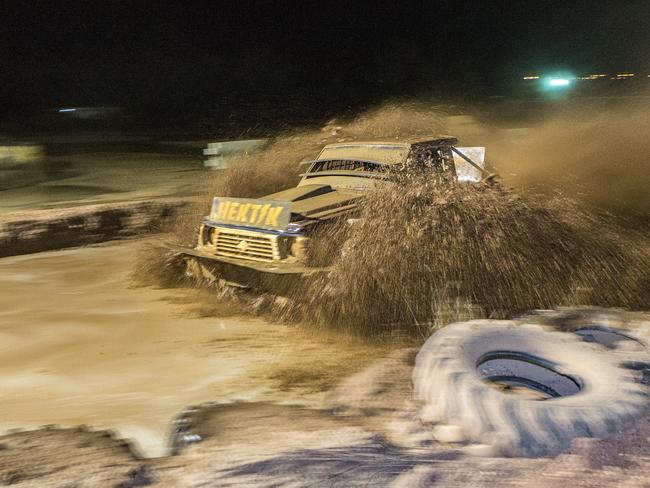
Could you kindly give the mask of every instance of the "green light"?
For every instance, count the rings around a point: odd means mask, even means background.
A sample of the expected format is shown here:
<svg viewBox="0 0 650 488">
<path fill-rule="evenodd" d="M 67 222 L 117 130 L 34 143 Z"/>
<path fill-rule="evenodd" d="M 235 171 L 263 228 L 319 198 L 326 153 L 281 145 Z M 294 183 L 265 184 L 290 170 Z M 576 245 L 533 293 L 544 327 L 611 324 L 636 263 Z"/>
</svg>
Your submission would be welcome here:
<svg viewBox="0 0 650 488">
<path fill-rule="evenodd" d="M 570 80 L 563 78 L 550 78 L 548 82 L 549 86 L 554 87 L 565 87 L 570 85 Z"/>
<path fill-rule="evenodd" d="M 568 72 L 556 72 L 546 76 L 541 79 L 541 87 L 543 90 L 560 91 L 570 88 L 574 84 L 575 76 Z"/>
<path fill-rule="evenodd" d="M 545 75 L 538 80 L 538 87 L 539 91 L 547 96 L 554 98 L 559 97 L 563 97 L 571 92 L 575 85 L 576 77 L 570 71 L 556 71 Z"/>
</svg>

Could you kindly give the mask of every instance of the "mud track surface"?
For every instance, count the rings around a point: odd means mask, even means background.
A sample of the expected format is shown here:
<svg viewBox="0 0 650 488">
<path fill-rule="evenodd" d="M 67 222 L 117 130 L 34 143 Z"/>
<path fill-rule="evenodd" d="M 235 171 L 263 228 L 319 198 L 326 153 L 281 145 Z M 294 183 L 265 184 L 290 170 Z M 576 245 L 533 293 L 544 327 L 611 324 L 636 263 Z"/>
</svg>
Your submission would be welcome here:
<svg viewBox="0 0 650 488">
<path fill-rule="evenodd" d="M 552 487 L 647 487 L 650 474 L 650 417 L 643 418 L 634 428 L 605 440 L 576 439 L 569 452 L 552 459 L 514 459 L 470 456 L 461 450 L 441 445 L 412 445 L 414 431 L 402 428 L 410 422 L 403 395 L 408 389 L 412 350 L 401 351 L 347 379 L 332 392 L 330 406 L 336 406 L 337 416 L 328 410 L 264 403 L 208 404 L 195 411 L 196 426 L 205 437 L 203 442 L 189 446 L 178 456 L 141 461 L 128 452 L 128 445 L 105 434 L 70 430 L 44 430 L 6 435 L 0 439 L 0 479 L 7 484 L 28 487 L 73 486 L 78 488 L 99 486 L 224 487 L 232 486 L 343 487 L 369 486 L 394 487 L 462 486 L 481 487 L 509 486 Z"/>
<path fill-rule="evenodd" d="M 315 406 L 321 405 L 325 392 L 343 376 L 360 369 L 384 352 L 382 348 L 330 336 L 311 334 L 300 329 L 240 315 L 216 316 L 210 296 L 191 289 L 152 289 L 132 286 L 131 276 L 139 249 L 149 242 L 129 241 L 0 259 L 0 435 L 12 428 L 34 429 L 44 424 L 57 424 L 68 427 L 86 423 L 96 429 L 115 429 L 121 436 L 133 440 L 142 454 L 150 456 L 165 455 L 169 422 L 186 406 L 212 400 L 225 402 L 237 400 L 284 402 Z"/>
<path fill-rule="evenodd" d="M 429 432 L 420 425 L 409 402 L 414 349 L 399 350 L 386 357 L 384 351 L 324 338 L 300 336 L 294 328 L 242 318 L 217 318 L 199 308 L 189 309 L 181 290 L 130 289 L 128 275 L 141 242 L 128 242 L 0 259 L 0 392 L 0 421 L 4 434 L 0 439 L 0 485 L 28 487 L 107 487 L 340 486 L 433 486 L 646 487 L 650 474 L 650 417 L 644 417 L 631 429 L 604 440 L 576 439 L 569 452 L 552 459 L 527 460 L 470 456 L 461 449 L 431 443 Z M 170 420 L 185 406 L 199 404 L 189 417 L 189 432 L 200 435 L 204 441 L 184 447 L 178 456 L 142 460 L 143 447 L 150 454 L 163 454 Z M 116 429 L 116 434 L 73 427 L 83 423 L 93 425 L 88 429 Z M 19 427 L 38 430 L 11 433 L 6 430 Z M 67 428 L 36 428 L 53 422 Z"/>
</svg>

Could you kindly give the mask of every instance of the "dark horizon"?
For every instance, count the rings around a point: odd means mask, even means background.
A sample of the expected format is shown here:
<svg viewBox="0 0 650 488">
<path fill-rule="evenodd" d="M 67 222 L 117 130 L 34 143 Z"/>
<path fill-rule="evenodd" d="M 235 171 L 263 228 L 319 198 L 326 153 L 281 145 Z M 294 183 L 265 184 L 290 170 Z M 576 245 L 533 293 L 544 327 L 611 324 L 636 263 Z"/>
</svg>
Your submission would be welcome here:
<svg viewBox="0 0 650 488">
<path fill-rule="evenodd" d="M 6 119 L 62 106 L 124 106 L 135 114 L 163 119 L 195 120 L 218 111 L 247 106 L 296 110 L 299 117 L 315 109 L 334 112 L 400 96 L 462 94 L 466 97 L 500 94 L 524 74 L 565 70 L 581 75 L 594 72 L 649 71 L 650 1 L 611 1 L 535 2 L 502 0 L 482 3 L 445 1 L 397 3 L 391 7 L 374 2 L 337 3 L 295 2 L 123 2 L 87 3 L 8 2 L 0 11 L 6 26 L 1 36 L 3 70 L 0 75 L 3 92 L 0 116 Z"/>
</svg>

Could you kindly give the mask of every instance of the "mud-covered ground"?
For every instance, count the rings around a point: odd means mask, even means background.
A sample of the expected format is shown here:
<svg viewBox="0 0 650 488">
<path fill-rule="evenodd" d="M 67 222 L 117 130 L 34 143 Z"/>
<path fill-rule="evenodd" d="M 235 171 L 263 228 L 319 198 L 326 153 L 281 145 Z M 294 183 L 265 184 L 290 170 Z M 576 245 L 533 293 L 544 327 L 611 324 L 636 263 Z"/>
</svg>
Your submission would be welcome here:
<svg viewBox="0 0 650 488">
<path fill-rule="evenodd" d="M 408 400 L 412 350 L 403 350 L 350 377 L 333 389 L 325 403 L 326 410 L 285 404 L 254 402 L 203 406 L 193 416 L 201 420 L 192 427 L 204 436 L 204 440 L 185 449 L 177 456 L 150 460 L 136 459 L 125 443 L 104 433 L 70 429 L 54 429 L 15 433 L 0 438 L 0 479 L 6 484 L 29 487 L 69 486 L 82 487 L 110 486 L 219 487 L 227 486 L 292 487 L 322 486 L 327 487 L 385 486 L 398 487 L 458 486 L 605 487 L 616 486 L 632 488 L 647 487 L 650 476 L 650 417 L 640 419 L 633 428 L 605 440 L 576 439 L 569 451 L 553 459 L 512 459 L 470 455 L 461 448 L 431 444 L 427 432 L 415 421 Z"/>
<path fill-rule="evenodd" d="M 303 328 L 275 324 L 249 316 L 214 316 L 216 309 L 208 295 L 186 289 L 155 289 L 132 286 L 131 274 L 142 242 L 136 241 L 13 257 L 0 259 L 0 392 L 0 429 L 3 433 L 12 428 L 33 428 L 46 424 L 69 426 L 87 424 L 97 428 L 109 428 L 134 441 L 142 453 L 151 456 L 167 454 L 167 433 L 171 419 L 186 406 L 207 401 L 260 400 L 318 406 L 324 394 L 341 376 L 358 369 L 383 353 L 387 347 L 351 340 L 337 340 L 333 335 L 311 334 Z"/>
<path fill-rule="evenodd" d="M 0 260 L 2 360 L 0 375 L 3 398 L 0 408 L 4 435 L 0 436 L 0 481 L 6 485 L 32 487 L 162 486 L 166 487 L 279 486 L 478 486 L 610 486 L 645 487 L 650 476 L 650 417 L 642 418 L 630 429 L 607 440 L 577 439 L 570 451 L 554 459 L 510 459 L 470 455 L 461 448 L 432 443 L 430 432 L 420 424 L 410 399 L 412 360 L 417 348 L 361 342 L 249 317 L 232 316 L 201 291 L 134 287 L 131 275 L 138 249 L 149 241 L 135 241 L 7 258 Z M 171 419 L 188 405 L 199 405 L 188 414 L 190 432 L 203 439 L 182 449 L 178 455 L 143 459 L 141 455 L 165 455 Z M 60 427 L 37 428 L 46 423 Z M 11 433 L 10 428 L 29 430 Z"/>
<path fill-rule="evenodd" d="M 416 187 L 398 196 L 399 212 L 417 208 L 417 218 L 400 219 L 394 212 L 368 220 L 351 242 L 361 249 L 370 235 L 373 255 L 391 265 L 383 268 L 349 254 L 334 276 L 342 286 L 332 295 L 314 293 L 303 310 L 261 316 L 244 301 L 218 301 L 212 292 L 137 279 L 139 272 L 161 277 L 161 247 L 134 241 L 0 259 L 0 432 L 0 484 L 37 487 L 168 486 L 647 486 L 650 478 L 650 418 L 642 418 L 633 428 L 606 441 L 578 439 L 570 452 L 553 459 L 523 460 L 470 456 L 461 449 L 432 444 L 409 403 L 412 349 L 432 327 L 444 326 L 432 304 L 442 288 L 427 270 L 428 260 L 453 258 L 451 270 L 467 270 L 463 263 L 479 264 L 472 273 L 459 275 L 463 297 L 451 297 L 465 308 L 465 298 L 484 299 L 483 308 L 468 304 L 471 314 L 505 314 L 523 307 L 562 305 L 568 289 L 614 306 L 645 307 L 648 287 L 647 210 L 647 99 L 590 109 L 566 105 L 535 116 L 517 114 L 509 120 L 492 112 L 427 103 L 387 104 L 350 119 L 334 120 L 325 127 L 278 133 L 265 153 L 239 158 L 233 169 L 217 176 L 201 168 L 200 143 L 172 147 L 140 139 L 112 141 L 52 139 L 46 167 L 29 184 L 0 191 L 0 220 L 13 211 L 159 199 L 164 197 L 197 198 L 201 201 L 173 222 L 171 237 L 190 242 L 213 194 L 257 197 L 296 183 L 299 160 L 314 157 L 323 144 L 347 140 L 403 138 L 445 132 L 459 136 L 464 145 L 488 145 L 488 159 L 504 177 L 504 186 L 526 199 L 504 207 L 494 192 L 450 213 Z M 167 453 L 170 422 L 185 406 L 202 404 L 191 416 L 191 431 L 204 439 L 173 457 L 140 458 Z M 409 342 L 371 338 L 377 318 L 401 319 L 405 304 L 417 307 L 418 338 Z M 487 233 L 464 240 L 433 225 L 421 236 L 417 228 L 424 221 L 444 222 L 446 216 Z M 412 259 L 394 260 L 399 247 L 388 246 L 381 230 L 388 223 L 408 232 Z M 477 261 L 467 249 L 487 241 L 495 253 Z M 545 202 L 559 190 L 562 213 L 551 213 Z M 546 242 L 560 230 L 561 245 L 547 251 Z M 380 306 L 369 292 L 378 282 L 383 292 Z M 325 319 L 312 313 L 319 301 L 325 304 Z M 347 320 L 345 333 L 336 330 L 339 319 Z M 484 284 L 507 284 L 497 293 Z M 356 330 L 365 333 L 364 340 L 347 334 Z M 44 424 L 58 424 L 63 428 L 35 429 Z M 602 209 L 615 213 L 602 221 Z M 27 432 L 9 433 L 11 428 L 26 428 Z M 113 436 L 96 429 L 113 429 Z"/>
</svg>

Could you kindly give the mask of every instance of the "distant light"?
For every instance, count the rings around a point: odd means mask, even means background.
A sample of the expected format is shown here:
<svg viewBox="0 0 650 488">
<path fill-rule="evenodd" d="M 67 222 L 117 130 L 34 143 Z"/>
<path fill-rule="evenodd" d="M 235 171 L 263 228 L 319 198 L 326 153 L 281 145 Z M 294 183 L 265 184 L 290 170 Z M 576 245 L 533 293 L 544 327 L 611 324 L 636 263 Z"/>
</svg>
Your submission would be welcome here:
<svg viewBox="0 0 650 488">
<path fill-rule="evenodd" d="M 544 76 L 539 80 L 538 88 L 541 93 L 551 97 L 563 97 L 569 94 L 574 86 L 580 82 L 580 77 L 568 71 L 558 71 Z"/>
<path fill-rule="evenodd" d="M 62 109 L 60 109 L 57 111 L 61 113 L 68 112 L 74 112 L 78 109 L 74 108 L 66 108 Z"/>
<path fill-rule="evenodd" d="M 595 80 L 601 78 L 608 77 L 608 75 L 606 74 L 589 74 L 589 75 L 581 77 L 578 79 L 585 80 Z"/>
<path fill-rule="evenodd" d="M 570 85 L 570 80 L 563 78 L 553 78 L 549 80 L 549 86 L 554 87 L 561 87 Z"/>
<path fill-rule="evenodd" d="M 523 79 L 526 80 L 536 80 L 540 78 L 539 76 L 524 76 Z"/>
</svg>

